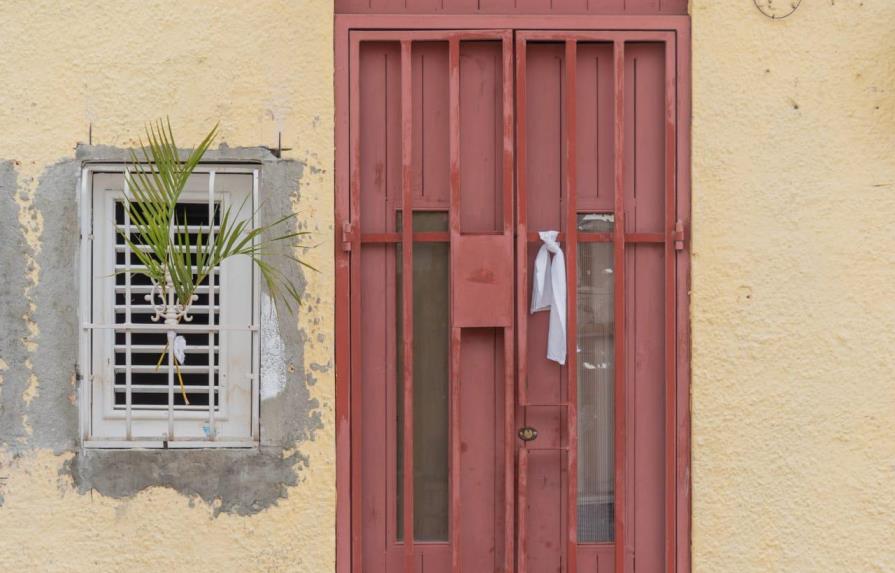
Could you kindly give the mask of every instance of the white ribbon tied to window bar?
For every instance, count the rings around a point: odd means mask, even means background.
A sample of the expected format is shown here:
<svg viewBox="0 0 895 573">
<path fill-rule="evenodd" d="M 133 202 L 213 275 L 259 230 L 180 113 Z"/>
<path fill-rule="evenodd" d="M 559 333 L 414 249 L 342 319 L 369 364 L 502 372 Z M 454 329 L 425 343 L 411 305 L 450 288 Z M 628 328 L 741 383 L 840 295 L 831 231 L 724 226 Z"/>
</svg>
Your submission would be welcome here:
<svg viewBox="0 0 895 573">
<path fill-rule="evenodd" d="M 565 365 L 567 348 L 566 337 L 566 313 L 567 291 L 565 257 L 557 241 L 558 231 L 542 231 L 538 233 L 543 243 L 539 250 L 535 259 L 532 291 L 531 314 L 539 311 L 550 310 L 547 348 L 547 358 L 561 365 Z"/>
<path fill-rule="evenodd" d="M 174 351 L 174 355 L 177 360 L 180 364 L 185 364 L 185 352 L 187 344 L 185 338 L 179 335 L 175 337 L 173 347 Z"/>
</svg>

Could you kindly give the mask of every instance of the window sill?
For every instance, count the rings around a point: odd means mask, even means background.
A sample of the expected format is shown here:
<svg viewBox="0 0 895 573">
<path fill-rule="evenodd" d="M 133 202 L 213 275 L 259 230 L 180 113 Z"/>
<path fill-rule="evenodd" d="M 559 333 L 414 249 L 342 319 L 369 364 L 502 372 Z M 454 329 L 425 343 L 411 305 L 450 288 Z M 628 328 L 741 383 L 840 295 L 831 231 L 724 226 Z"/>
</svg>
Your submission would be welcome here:
<svg viewBox="0 0 895 573">
<path fill-rule="evenodd" d="M 259 447 L 256 441 L 239 440 L 221 440 L 217 441 L 201 440 L 177 440 L 173 441 L 157 440 L 85 440 L 82 444 L 84 448 L 93 449 L 121 449 L 125 450 L 142 449 L 251 449 Z"/>
</svg>

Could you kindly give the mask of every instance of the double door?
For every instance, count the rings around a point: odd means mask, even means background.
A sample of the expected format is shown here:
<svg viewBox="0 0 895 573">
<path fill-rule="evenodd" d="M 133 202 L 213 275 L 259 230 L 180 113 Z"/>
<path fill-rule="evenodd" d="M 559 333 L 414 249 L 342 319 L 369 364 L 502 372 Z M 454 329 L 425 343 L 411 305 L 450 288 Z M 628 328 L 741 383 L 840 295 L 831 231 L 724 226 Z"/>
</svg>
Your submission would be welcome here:
<svg viewBox="0 0 895 573">
<path fill-rule="evenodd" d="M 342 311 L 348 316 L 348 387 L 349 498 L 350 570 L 368 572 L 582 572 L 674 570 L 679 488 L 678 435 L 681 269 L 686 256 L 678 196 L 676 35 L 670 32 L 495 30 L 352 31 L 348 36 L 348 160 L 341 193 L 340 247 L 348 278 Z M 567 350 L 563 361 L 547 359 L 550 311 L 530 313 L 534 262 L 542 243 L 539 231 L 557 231 L 565 267 L 563 326 Z"/>
</svg>

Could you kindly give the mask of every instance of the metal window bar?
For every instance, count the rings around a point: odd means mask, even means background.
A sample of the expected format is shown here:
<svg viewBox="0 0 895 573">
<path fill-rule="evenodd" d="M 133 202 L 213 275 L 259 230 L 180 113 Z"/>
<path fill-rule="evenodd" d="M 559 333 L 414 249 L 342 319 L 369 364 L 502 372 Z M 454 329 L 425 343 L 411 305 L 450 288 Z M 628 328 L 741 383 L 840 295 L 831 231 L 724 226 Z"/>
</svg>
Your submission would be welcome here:
<svg viewBox="0 0 895 573">
<path fill-rule="evenodd" d="M 206 444 L 203 438 L 177 442 L 178 446 L 160 438 L 135 438 L 138 411 L 169 410 L 170 399 L 163 405 L 143 403 L 147 394 L 155 394 L 155 390 L 144 392 L 144 386 L 136 378 L 140 368 L 139 355 L 163 352 L 165 344 L 134 344 L 138 334 L 168 332 L 167 325 L 141 323 L 138 318 L 146 315 L 144 305 L 113 303 L 112 321 L 96 320 L 94 309 L 92 272 L 84 272 L 81 281 L 81 328 L 87 333 L 100 330 L 111 330 L 113 334 L 106 345 L 113 361 L 111 372 L 118 372 L 119 379 L 103 389 L 92 384 L 85 384 L 79 394 L 84 402 L 93 404 L 101 395 L 106 397 L 109 410 L 102 416 L 122 421 L 121 438 L 94 439 L 94 421 L 91 408 L 81 409 L 81 434 L 87 447 L 120 447 L 124 444 L 152 447 L 187 447 L 182 444 Z M 120 282 L 114 281 L 109 295 L 132 303 L 133 297 L 148 294 L 153 286 L 134 280 L 141 267 L 123 240 L 132 238 L 138 229 L 121 203 L 113 203 L 112 211 L 121 209 L 113 219 L 112 246 L 106 253 L 113 255 L 113 272 L 121 275 Z M 82 169 L 79 190 L 82 200 L 81 217 L 81 258 L 92 269 L 96 246 L 93 234 L 96 207 L 93 203 L 92 177 L 97 174 L 120 173 L 124 176 L 123 195 L 130 199 L 133 177 L 127 166 L 122 162 L 86 166 Z M 178 324 L 177 332 L 188 333 L 250 332 L 255 345 L 254 370 L 259 362 L 260 346 L 256 334 L 260 318 L 255 307 L 251 324 L 231 325 L 211 324 L 207 326 L 195 324 Z M 199 166 L 194 173 L 246 174 L 255 176 L 254 201 L 257 205 L 258 168 L 222 164 L 213 166 Z M 82 339 L 79 362 L 86 365 L 88 381 L 95 382 L 93 345 L 97 342 L 90 336 Z M 257 374 L 250 374 L 253 380 L 252 439 L 257 440 L 259 400 Z M 221 287 L 212 279 L 213 286 L 203 285 L 196 290 L 198 295 L 208 295 L 211 302 L 220 296 Z M 199 355 L 208 353 L 208 346 L 192 344 L 185 350 L 190 354 Z M 194 305 L 199 312 L 220 312 L 221 306 Z M 205 225 L 189 225 L 189 232 L 217 231 L 217 225 L 211 230 Z M 176 405 L 176 410 L 200 412 L 206 405 L 194 406 Z M 221 447 L 242 447 L 250 442 L 219 441 Z M 260 285 L 256 275 L 253 297 L 257 295 Z M 220 383 L 214 386 L 221 397 Z M 170 394 L 168 383 L 161 387 Z M 212 406 L 220 407 L 220 397 Z M 215 276 L 220 278 L 220 269 L 216 269 Z M 214 370 L 221 371 L 222 367 L 214 366 Z M 100 412 L 106 409 L 96 405 Z"/>
<path fill-rule="evenodd" d="M 209 440 L 214 441 L 216 437 L 215 416 L 215 375 L 222 377 L 215 366 L 215 339 L 216 333 L 210 329 L 208 336 L 208 426 L 206 434 Z M 215 238 L 215 171 L 210 171 L 208 185 L 208 231 L 207 245 L 213 245 Z M 208 310 L 208 326 L 213 328 L 215 321 L 215 294 L 214 289 L 215 273 L 211 272 L 208 279 L 209 283 L 207 306 Z"/>
<path fill-rule="evenodd" d="M 260 335 L 254 329 L 251 333 L 252 349 L 251 390 L 252 409 L 251 424 L 252 439 L 256 441 L 260 440 L 260 356 L 261 352 L 260 345 Z M 260 181 L 260 171 L 256 168 L 252 173 L 252 222 L 253 228 L 258 228 L 258 220 Z M 253 263 L 252 267 L 252 300 L 258 301 L 260 299 L 261 279 L 260 273 Z M 252 324 L 256 325 L 260 324 L 260 304 L 253 304 L 252 311 Z M 227 355 L 226 337 L 222 337 L 219 358 L 222 365 L 224 359 Z M 219 377 L 219 388 L 223 387 L 222 381 L 227 376 L 225 371 Z M 256 242 L 253 238 L 253 247 Z M 273 300 L 271 304 L 275 304 Z"/>
<path fill-rule="evenodd" d="M 214 397 L 216 392 L 220 397 L 223 362 L 221 344 L 215 344 L 215 336 L 222 331 L 250 331 L 254 340 L 259 318 L 256 313 L 253 317 L 253 324 L 245 326 L 223 326 L 215 323 L 215 314 L 222 310 L 216 298 L 220 296 L 221 288 L 216 282 L 221 272 L 218 267 L 209 275 L 208 284 L 199 288 L 197 294 L 208 295 L 207 304 L 190 306 L 193 313 L 207 313 L 208 325 L 177 324 L 175 331 L 167 324 L 133 322 L 135 317 L 154 313 L 153 304 L 133 304 L 133 297 L 151 292 L 152 285 L 134 284 L 133 275 L 142 265 L 134 264 L 133 254 L 127 243 L 139 229 L 131 223 L 127 201 L 114 204 L 121 209 L 113 225 L 116 230 L 113 251 L 116 261 L 113 269 L 122 275 L 124 284 L 116 284 L 113 290 L 113 297 L 123 296 L 124 300 L 113 304 L 113 312 L 116 317 L 123 315 L 124 321 L 111 324 L 84 323 L 85 330 L 111 329 L 116 334 L 123 334 L 123 344 L 113 341 L 110 347 L 114 357 L 112 373 L 124 373 L 124 383 L 112 382 L 112 407 L 116 407 L 117 397 L 124 393 L 125 425 L 125 436 L 128 441 L 134 441 L 134 410 L 159 410 L 159 405 L 146 402 L 163 389 L 168 395 L 164 408 L 168 411 L 168 440 L 173 435 L 172 410 L 201 411 L 206 408 L 210 419 L 205 438 L 212 440 L 216 439 L 215 418 L 221 400 Z M 177 370 L 169 352 L 167 385 L 161 387 L 148 384 L 135 386 L 134 375 L 150 375 L 158 371 L 153 365 L 135 364 L 135 356 L 165 351 L 171 347 L 171 332 L 189 332 L 208 334 L 209 344 L 199 346 L 192 344 L 185 349 L 190 355 L 207 354 L 208 365 L 180 365 L 179 369 L 183 375 L 208 374 L 208 383 L 201 388 L 186 382 L 187 395 L 208 392 L 208 405 L 194 406 L 176 405 L 177 390 L 172 379 Z M 190 231 L 207 234 L 211 242 L 219 226 L 215 224 L 214 177 L 212 170 L 209 174 L 208 224 L 187 226 Z M 161 332 L 169 335 L 167 344 L 134 344 L 133 334 Z M 123 187 L 125 200 L 130 200 L 131 173 L 125 169 Z M 123 355 L 123 365 L 119 361 L 119 355 Z M 136 393 L 142 398 L 138 405 Z M 191 253 L 198 250 L 193 247 Z"/>
<path fill-rule="evenodd" d="M 132 333 L 129 329 L 125 334 L 126 388 L 125 392 L 126 426 L 125 436 L 127 440 L 133 440 L 132 405 Z M 126 249 L 125 256 L 125 319 L 126 323 L 131 323 L 131 299 L 132 295 L 131 288 L 131 269 L 132 255 L 130 249 Z M 125 236 L 129 242 L 131 238 L 131 229 L 128 205 L 124 203 L 124 209 Z M 124 176 L 123 191 L 126 202 L 130 200 L 130 171 L 125 169 Z M 113 389 L 113 403 L 115 394 Z"/>
<path fill-rule="evenodd" d="M 82 328 L 89 330 L 112 329 L 124 332 L 128 330 L 135 332 L 151 332 L 160 331 L 165 332 L 169 329 L 163 324 L 137 323 L 124 323 L 102 324 L 88 322 L 83 324 Z M 237 331 L 246 331 L 257 332 L 259 329 L 257 324 L 251 324 L 243 326 L 235 325 L 223 325 L 217 324 L 211 327 L 203 325 L 179 324 L 177 330 L 181 332 L 196 332 L 207 333 L 209 329 L 216 332 Z"/>
<path fill-rule="evenodd" d="M 175 440 L 174 427 L 174 347 L 176 333 L 171 326 L 173 325 L 168 325 L 169 329 L 167 333 L 168 347 L 167 357 L 168 361 L 167 380 L 168 378 L 168 397 L 167 408 L 168 432 L 166 438 L 169 442 Z M 167 305 L 172 306 L 175 302 L 175 295 L 173 291 L 167 292 Z"/>
</svg>

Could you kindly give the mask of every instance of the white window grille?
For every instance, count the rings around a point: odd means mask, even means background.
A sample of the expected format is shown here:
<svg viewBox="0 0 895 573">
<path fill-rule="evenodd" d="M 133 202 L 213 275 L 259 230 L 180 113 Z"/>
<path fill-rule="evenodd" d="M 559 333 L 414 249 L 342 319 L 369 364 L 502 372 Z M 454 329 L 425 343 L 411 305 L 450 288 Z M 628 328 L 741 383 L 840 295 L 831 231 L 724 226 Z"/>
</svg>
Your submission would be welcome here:
<svg viewBox="0 0 895 573">
<path fill-rule="evenodd" d="M 155 311 L 148 297 L 153 284 L 139 272 L 139 259 L 131 252 L 119 230 L 139 246 L 139 234 L 131 222 L 124 202 L 128 192 L 128 174 L 124 165 L 91 165 L 82 172 L 81 310 L 83 326 L 81 361 L 86 382 L 82 385 L 82 427 L 85 446 L 99 447 L 249 447 L 258 441 L 259 273 L 247 256 L 227 258 L 201 285 L 190 311 L 191 321 L 183 320 L 172 329 L 186 340 L 185 362 L 179 367 L 187 395 L 185 400 L 173 361 L 159 360 L 166 348 L 170 326 L 153 319 Z M 197 233 L 206 241 L 217 231 L 221 212 L 230 205 L 237 219 L 253 219 L 256 210 L 259 178 L 258 166 L 204 165 L 196 169 L 184 191 L 176 213 L 177 225 L 186 222 L 194 244 Z"/>
</svg>

